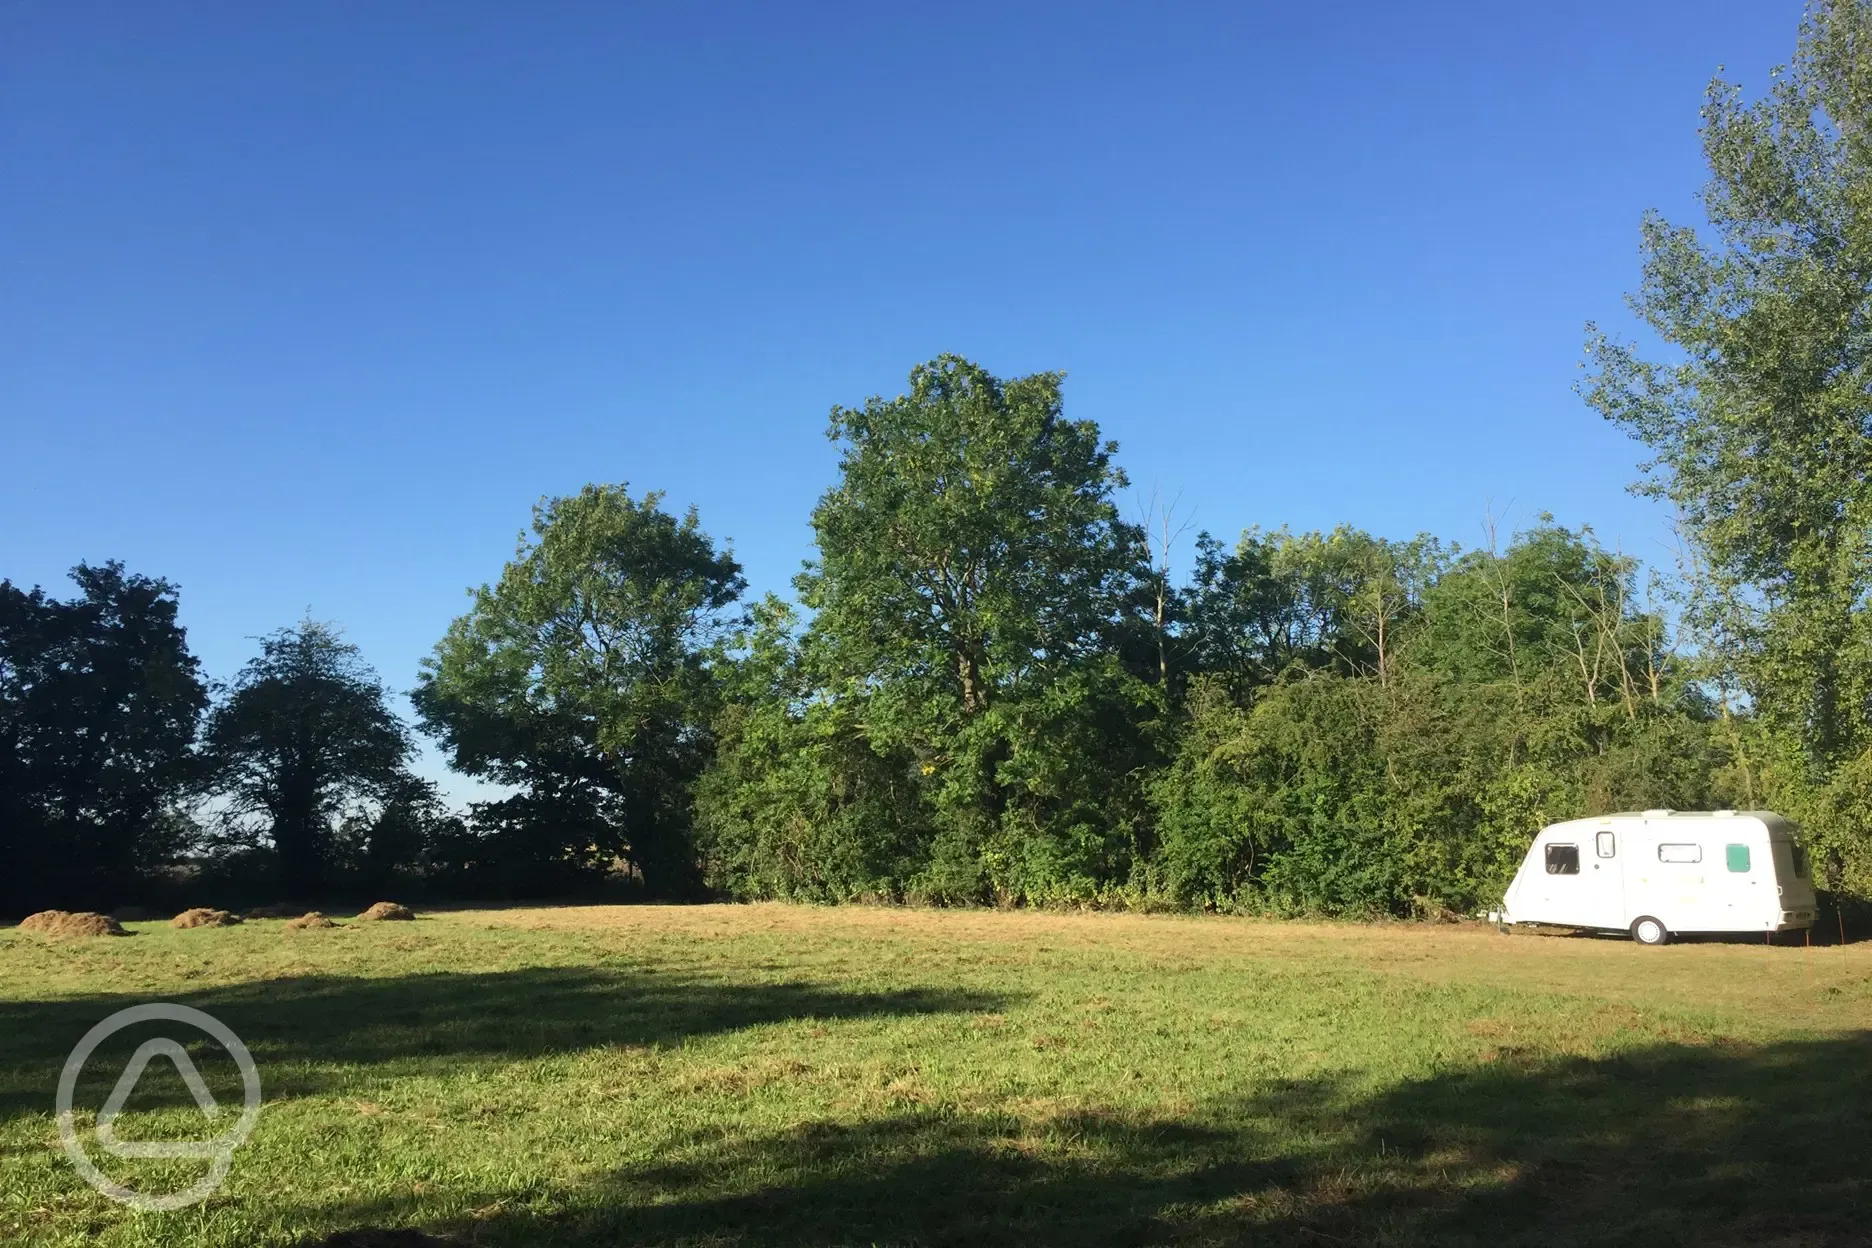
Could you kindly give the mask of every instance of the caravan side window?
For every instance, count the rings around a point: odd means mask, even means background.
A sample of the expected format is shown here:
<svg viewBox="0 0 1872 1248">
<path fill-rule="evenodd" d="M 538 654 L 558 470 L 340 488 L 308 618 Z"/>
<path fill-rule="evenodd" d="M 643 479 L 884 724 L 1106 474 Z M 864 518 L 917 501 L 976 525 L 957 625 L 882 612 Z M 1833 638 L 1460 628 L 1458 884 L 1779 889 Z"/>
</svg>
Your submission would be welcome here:
<svg viewBox="0 0 1872 1248">
<path fill-rule="evenodd" d="M 1794 843 L 1791 848 L 1793 870 L 1796 878 L 1806 878 L 1808 871 L 1808 865 L 1807 854 L 1803 846 Z"/>
<path fill-rule="evenodd" d="M 1616 855 L 1616 835 L 1610 831 L 1599 831 L 1596 835 L 1596 851 L 1598 857 L 1610 859 Z"/>
<path fill-rule="evenodd" d="M 1575 844 L 1560 844 L 1556 843 L 1547 845 L 1545 853 L 1546 868 L 1547 874 L 1578 874 L 1580 869 L 1579 847 Z"/>
<path fill-rule="evenodd" d="M 1658 857 L 1661 862 L 1670 863 L 1696 863 L 1702 861 L 1701 845 L 1686 843 L 1661 843 L 1658 847 Z"/>
</svg>

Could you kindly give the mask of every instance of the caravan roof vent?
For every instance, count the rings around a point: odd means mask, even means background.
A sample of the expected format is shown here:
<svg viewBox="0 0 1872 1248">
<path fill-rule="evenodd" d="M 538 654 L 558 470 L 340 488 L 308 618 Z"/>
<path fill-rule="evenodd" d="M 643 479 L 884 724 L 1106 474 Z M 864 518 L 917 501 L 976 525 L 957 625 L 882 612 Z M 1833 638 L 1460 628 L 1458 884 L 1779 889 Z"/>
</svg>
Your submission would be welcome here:
<svg viewBox="0 0 1872 1248">
<path fill-rule="evenodd" d="M 1734 817 L 1736 813 L 1733 809 L 1723 809 L 1712 812 L 1714 817 L 1720 817 L 1727 818 Z"/>
<path fill-rule="evenodd" d="M 1674 813 L 1672 809 L 1650 809 L 1643 812 L 1644 817 L 1662 817 L 1670 815 Z"/>
</svg>

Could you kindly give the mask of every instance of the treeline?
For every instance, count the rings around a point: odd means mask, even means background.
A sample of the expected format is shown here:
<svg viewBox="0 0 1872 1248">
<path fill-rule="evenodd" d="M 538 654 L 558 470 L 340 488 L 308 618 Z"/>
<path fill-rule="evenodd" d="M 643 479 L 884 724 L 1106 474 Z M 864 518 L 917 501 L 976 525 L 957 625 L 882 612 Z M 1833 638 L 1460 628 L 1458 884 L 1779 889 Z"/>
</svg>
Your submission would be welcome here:
<svg viewBox="0 0 1872 1248">
<path fill-rule="evenodd" d="M 1686 555 L 1665 579 L 1551 519 L 1484 549 L 1358 533 L 1248 532 L 1231 544 L 1203 534 L 1187 575 L 1175 575 L 1176 517 L 1161 506 L 1127 518 L 1115 444 L 1065 413 L 1058 374 L 1001 379 L 953 355 L 917 367 L 906 394 L 831 414 L 840 474 L 811 515 L 817 550 L 788 600 L 747 601 L 740 566 L 687 514 L 613 484 L 541 503 L 521 550 L 439 642 L 411 694 L 417 723 L 460 770 L 509 794 L 453 814 L 408 770 L 412 743 L 383 686 L 334 631 L 310 621 L 275 635 L 226 690 L 208 689 L 176 623 L 174 589 L 111 566 L 78 569 L 76 599 L 0 585 L 0 849 L 10 866 L 0 906 L 110 904 L 181 872 L 197 887 L 271 887 L 296 896 L 386 885 L 458 896 L 574 894 L 621 882 L 647 895 L 1147 906 L 1351 913 L 1470 911 L 1495 901 L 1529 837 L 1547 820 L 1624 808 L 1775 807 L 1803 821 L 1824 886 L 1872 896 L 1872 113 L 1872 2 L 1839 0 L 1810 7 L 1794 62 L 1754 104 L 1718 80 L 1704 109 L 1706 231 L 1646 218 L 1639 313 L 1671 354 L 1661 361 L 1594 331 L 1582 396 L 1653 452 L 1645 487 L 1677 507 Z"/>
<path fill-rule="evenodd" d="M 463 825 L 408 768 L 414 744 L 385 687 L 331 628 L 311 621 L 273 634 L 227 688 L 213 689 L 187 647 L 174 586 L 109 564 L 73 570 L 78 595 L 66 601 L 0 581 L 0 862 L 0 913 L 237 898 L 317 897 L 392 885 L 435 870 L 435 855 Z"/>
<path fill-rule="evenodd" d="M 1427 538 L 1397 544 L 1346 528 L 1329 533 L 1247 532 L 1231 547 L 1202 534 L 1192 579 L 1172 585 L 1161 548 L 1119 512 L 1124 479 L 1094 426 L 1064 418 L 1056 375 L 1003 382 L 953 357 L 916 370 L 907 396 L 833 414 L 843 475 L 812 516 L 820 557 L 798 580 L 801 611 L 769 598 L 724 671 L 722 708 L 709 720 L 715 758 L 697 779 L 693 832 L 708 883 L 735 896 L 1171 906 L 1372 913 L 1476 909 L 1498 895 L 1541 822 L 1585 810 L 1726 800 L 1735 788 L 1734 741 L 1635 594 L 1636 564 L 1547 521 L 1498 550 L 1462 551 Z"/>
<path fill-rule="evenodd" d="M 1246 532 L 1231 546 L 1201 534 L 1191 576 L 1172 580 L 1173 515 L 1126 519 L 1115 445 L 1064 413 L 1058 374 L 1005 380 L 947 356 L 913 371 L 908 394 L 833 413 L 841 474 L 812 515 L 818 555 L 797 580 L 797 601 L 745 602 L 740 566 L 698 523 L 622 486 L 596 486 L 537 507 L 531 537 L 425 662 L 412 697 L 418 723 L 461 770 L 511 793 L 455 816 L 409 768 L 412 744 L 385 687 L 331 628 L 310 621 L 272 636 L 227 689 L 212 693 L 186 649 L 173 588 L 112 566 L 78 569 L 75 600 L 0 586 L 0 694 L 15 908 L 134 901 L 178 862 L 191 864 L 193 887 L 315 898 L 346 888 L 466 896 L 574 894 L 626 876 L 646 894 L 1369 912 L 1472 910 L 1497 896 L 1528 838 L 1545 820 L 1596 809 L 1743 802 L 1748 783 L 1737 722 L 1722 719 L 1637 592 L 1635 563 L 1546 520 L 1499 549 L 1464 551 L 1429 538 L 1393 543 L 1359 532 Z"/>
</svg>

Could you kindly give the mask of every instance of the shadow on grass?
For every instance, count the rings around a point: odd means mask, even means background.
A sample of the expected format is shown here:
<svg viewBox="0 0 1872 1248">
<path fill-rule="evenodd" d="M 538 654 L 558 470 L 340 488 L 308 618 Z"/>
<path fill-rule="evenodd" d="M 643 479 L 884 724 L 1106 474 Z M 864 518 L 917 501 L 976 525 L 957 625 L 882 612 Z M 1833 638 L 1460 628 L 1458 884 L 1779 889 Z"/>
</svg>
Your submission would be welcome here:
<svg viewBox="0 0 1872 1248">
<path fill-rule="evenodd" d="M 207 1011 L 239 1035 L 265 1073 L 266 1095 L 272 1100 L 319 1091 L 324 1067 L 393 1066 L 401 1062 L 432 1074 L 456 1062 L 531 1058 L 610 1045 L 674 1045 L 686 1039 L 790 1020 L 833 1020 L 1001 1009 L 1005 996 L 946 990 L 845 991 L 808 984 L 740 984 L 700 980 L 679 975 L 589 968 L 530 968 L 506 972 L 417 974 L 392 978 L 304 977 L 254 982 L 162 998 Z M 140 994 L 44 1002 L 0 1001 L 0 1117 L 50 1110 L 61 1069 L 72 1048 L 88 1029 L 117 1010 L 152 999 Z M 78 1104 L 100 1104 L 137 1040 L 165 1032 L 160 1022 L 115 1038 L 86 1068 Z M 180 1084 L 145 1103 L 151 1107 L 189 1104 Z M 123 1049 L 113 1070 L 106 1057 Z"/>
<path fill-rule="evenodd" d="M 1784 1245 L 1788 1248 L 1872 1243 L 1866 1142 L 1872 1139 L 1872 1039 L 1857 1037 L 1755 1049 L 1674 1046 L 1609 1060 L 1503 1061 L 1362 1096 L 1335 1082 L 1295 1083 L 1171 1119 L 1090 1113 L 1041 1121 L 919 1112 L 853 1125 L 822 1124 L 739 1142 L 700 1137 L 654 1167 L 619 1170 L 594 1185 L 520 1194 L 534 1211 L 511 1212 L 512 1193 L 484 1193 L 491 1217 L 427 1224 L 420 1202 L 304 1211 L 301 1226 L 416 1226 L 473 1245 L 705 1245 L 786 1248 L 835 1244 L 1020 1245 L 1024 1248 L 1171 1243 L 1286 1245 Z"/>
</svg>

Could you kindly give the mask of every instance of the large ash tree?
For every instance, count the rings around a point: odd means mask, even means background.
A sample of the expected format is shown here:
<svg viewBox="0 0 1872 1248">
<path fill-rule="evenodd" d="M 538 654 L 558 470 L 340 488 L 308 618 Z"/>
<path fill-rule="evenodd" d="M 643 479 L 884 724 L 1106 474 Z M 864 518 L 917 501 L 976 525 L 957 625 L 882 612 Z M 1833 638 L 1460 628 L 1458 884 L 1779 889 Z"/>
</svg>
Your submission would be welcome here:
<svg viewBox="0 0 1872 1248">
<path fill-rule="evenodd" d="M 665 896 L 691 893 L 697 882 L 696 854 L 690 838 L 691 786 L 712 752 L 709 724 L 717 699 L 712 661 L 744 585 L 739 564 L 704 533 L 693 510 L 681 518 L 661 510 L 659 493 L 633 498 L 624 485 L 590 485 L 576 495 L 543 501 L 535 510 L 532 529 L 497 583 L 475 590 L 472 609 L 454 622 L 425 666 L 413 699 L 424 726 L 450 751 L 455 768 L 521 790 L 515 798 L 481 808 L 480 826 L 526 842 L 526 861 L 576 870 L 623 858 L 640 871 L 650 892 Z"/>
<path fill-rule="evenodd" d="M 909 393 L 832 413 L 829 436 L 841 448 L 840 479 L 812 513 L 819 559 L 799 580 L 802 599 L 813 615 L 806 646 L 826 698 L 847 705 L 874 752 L 911 759 L 936 828 L 920 889 L 935 897 L 1083 895 L 1127 875 L 1137 856 L 1138 818 L 1124 779 L 1143 759 L 1139 722 L 1157 696 L 1119 662 L 1120 641 L 1137 631 L 1130 613 L 1149 568 L 1142 532 L 1121 520 L 1113 495 L 1126 484 L 1094 422 L 1066 419 L 1056 372 L 1002 380 L 964 359 L 946 355 L 911 372 Z"/>
</svg>

